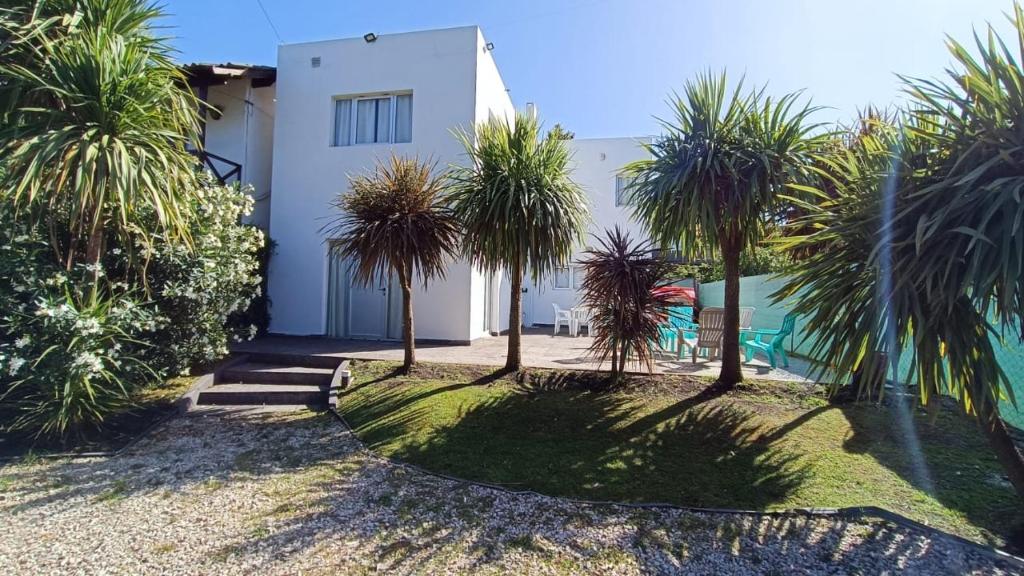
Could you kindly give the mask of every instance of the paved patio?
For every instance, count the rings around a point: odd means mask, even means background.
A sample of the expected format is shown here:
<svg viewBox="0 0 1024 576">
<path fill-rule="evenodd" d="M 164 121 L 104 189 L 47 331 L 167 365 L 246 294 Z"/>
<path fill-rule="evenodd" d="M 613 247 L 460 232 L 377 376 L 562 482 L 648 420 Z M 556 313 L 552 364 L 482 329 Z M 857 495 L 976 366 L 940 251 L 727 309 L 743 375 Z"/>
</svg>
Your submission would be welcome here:
<svg viewBox="0 0 1024 576">
<path fill-rule="evenodd" d="M 346 358 L 401 361 L 403 357 L 402 342 L 333 339 L 316 337 L 269 336 L 260 339 L 235 345 L 232 349 L 237 352 L 268 352 L 338 356 Z M 588 336 L 572 337 L 565 334 L 553 336 L 550 328 L 531 328 L 524 331 L 522 342 L 523 363 L 528 367 L 556 369 L 582 369 L 593 370 L 602 368 L 587 352 L 593 340 Z M 475 340 L 470 345 L 445 343 L 417 343 L 417 360 L 428 362 L 502 366 L 505 362 L 508 336 L 494 336 Z M 783 381 L 810 381 L 811 365 L 803 358 L 791 358 L 789 368 L 772 369 L 762 355 L 751 362 L 742 364 L 745 376 L 756 379 Z M 716 377 L 720 368 L 720 362 L 699 358 L 695 364 L 688 357 L 678 361 L 673 355 L 664 354 L 656 361 L 655 372 Z"/>
</svg>

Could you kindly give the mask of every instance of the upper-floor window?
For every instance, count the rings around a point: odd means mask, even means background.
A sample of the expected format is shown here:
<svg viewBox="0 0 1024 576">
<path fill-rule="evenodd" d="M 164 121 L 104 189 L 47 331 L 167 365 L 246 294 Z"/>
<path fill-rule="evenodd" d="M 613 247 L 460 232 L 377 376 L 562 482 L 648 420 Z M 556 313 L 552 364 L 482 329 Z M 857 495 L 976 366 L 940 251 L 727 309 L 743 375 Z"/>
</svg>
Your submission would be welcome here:
<svg viewBox="0 0 1024 576">
<path fill-rule="evenodd" d="M 404 143 L 411 142 L 412 128 L 412 94 L 400 94 L 396 95 L 342 98 L 335 100 L 333 146 L 346 146 L 354 144 L 391 143 Z"/>
<path fill-rule="evenodd" d="M 629 176 L 622 174 L 616 175 L 615 184 L 615 204 L 617 207 L 622 206 L 631 205 L 629 194 L 631 192 L 630 188 L 635 181 L 634 177 Z"/>
</svg>

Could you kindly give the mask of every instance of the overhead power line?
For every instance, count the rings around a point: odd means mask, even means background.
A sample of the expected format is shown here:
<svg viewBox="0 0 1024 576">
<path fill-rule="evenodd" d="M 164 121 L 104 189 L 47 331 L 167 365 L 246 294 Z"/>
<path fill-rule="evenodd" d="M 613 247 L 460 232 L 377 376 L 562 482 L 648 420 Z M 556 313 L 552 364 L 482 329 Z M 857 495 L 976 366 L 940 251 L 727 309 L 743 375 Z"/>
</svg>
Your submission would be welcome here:
<svg viewBox="0 0 1024 576">
<path fill-rule="evenodd" d="M 284 44 L 283 40 L 261 0 L 255 0 L 261 10 L 266 20 L 280 44 Z"/>
</svg>

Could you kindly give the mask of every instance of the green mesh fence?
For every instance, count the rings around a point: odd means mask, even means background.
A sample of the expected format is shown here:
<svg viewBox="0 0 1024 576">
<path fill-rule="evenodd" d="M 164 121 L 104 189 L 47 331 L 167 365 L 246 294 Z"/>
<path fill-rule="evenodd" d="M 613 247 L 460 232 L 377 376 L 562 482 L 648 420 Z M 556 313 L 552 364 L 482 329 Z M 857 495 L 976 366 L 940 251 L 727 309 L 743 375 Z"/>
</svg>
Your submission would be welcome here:
<svg viewBox="0 0 1024 576">
<path fill-rule="evenodd" d="M 752 325 L 754 329 L 775 329 L 781 326 L 783 318 L 788 311 L 786 304 L 772 304 L 771 294 L 781 287 L 784 281 L 766 275 L 740 278 L 740 305 L 755 307 Z M 1002 405 L 1002 414 L 1008 422 L 1019 428 L 1024 428 L 1024 345 L 1017 336 L 1021 332 L 1007 329 L 1005 342 L 997 343 L 997 354 L 1001 365 L 1009 377 L 1020 408 L 1015 407 L 1008 401 Z M 699 285 L 699 298 L 702 306 L 722 306 L 724 302 L 724 282 L 713 282 Z M 798 318 L 794 335 L 787 344 L 787 350 L 808 357 L 810 345 L 803 337 L 805 333 L 804 322 Z M 904 354 L 901 363 L 901 371 L 905 379 L 909 373 L 910 354 Z"/>
</svg>

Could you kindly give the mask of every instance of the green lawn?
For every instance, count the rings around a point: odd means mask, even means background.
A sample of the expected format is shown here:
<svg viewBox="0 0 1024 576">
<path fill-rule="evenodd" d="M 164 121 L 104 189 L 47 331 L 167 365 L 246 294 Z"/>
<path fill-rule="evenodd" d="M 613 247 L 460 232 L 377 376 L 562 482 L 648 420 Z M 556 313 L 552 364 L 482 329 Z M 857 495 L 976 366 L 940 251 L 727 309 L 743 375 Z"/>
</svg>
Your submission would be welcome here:
<svg viewBox="0 0 1024 576">
<path fill-rule="evenodd" d="M 920 412 L 902 429 L 894 409 L 869 406 L 830 407 L 818 392 L 807 392 L 801 385 L 761 382 L 724 396 L 700 395 L 708 381 L 679 376 L 634 377 L 625 389 L 612 392 L 588 392 L 578 382 L 595 377 L 584 373 L 533 371 L 525 382 L 495 375 L 489 367 L 423 365 L 409 377 L 395 376 L 395 363 L 359 362 L 353 367 L 355 383 L 339 400 L 339 409 L 361 438 L 378 452 L 459 477 L 560 496 L 631 502 L 665 502 L 689 506 L 764 509 L 874 505 L 979 541 L 1001 546 L 1008 531 L 1024 520 L 1024 512 L 974 423 L 947 409 L 932 427 Z M 915 430 L 926 465 L 915 468 L 904 429 Z"/>
</svg>

